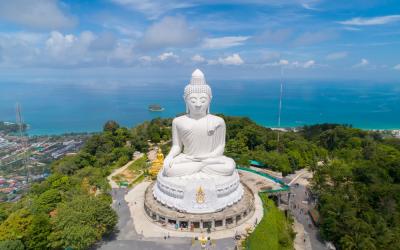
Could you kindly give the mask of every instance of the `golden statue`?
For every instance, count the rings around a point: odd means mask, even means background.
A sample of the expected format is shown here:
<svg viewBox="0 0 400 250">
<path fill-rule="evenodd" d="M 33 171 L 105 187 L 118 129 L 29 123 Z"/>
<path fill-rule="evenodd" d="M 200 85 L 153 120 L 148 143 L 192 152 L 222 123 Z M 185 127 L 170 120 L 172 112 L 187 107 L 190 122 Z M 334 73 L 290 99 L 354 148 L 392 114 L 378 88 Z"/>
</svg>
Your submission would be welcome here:
<svg viewBox="0 0 400 250">
<path fill-rule="evenodd" d="M 201 186 L 197 189 L 196 198 L 196 202 L 199 204 L 201 204 L 205 202 L 205 194 Z"/>
<path fill-rule="evenodd" d="M 161 169 L 163 166 L 164 160 L 164 156 L 160 147 L 158 150 L 156 159 L 153 161 L 151 166 L 149 170 L 149 174 L 151 175 L 152 179 L 154 179 L 156 178 L 158 173 Z"/>
</svg>

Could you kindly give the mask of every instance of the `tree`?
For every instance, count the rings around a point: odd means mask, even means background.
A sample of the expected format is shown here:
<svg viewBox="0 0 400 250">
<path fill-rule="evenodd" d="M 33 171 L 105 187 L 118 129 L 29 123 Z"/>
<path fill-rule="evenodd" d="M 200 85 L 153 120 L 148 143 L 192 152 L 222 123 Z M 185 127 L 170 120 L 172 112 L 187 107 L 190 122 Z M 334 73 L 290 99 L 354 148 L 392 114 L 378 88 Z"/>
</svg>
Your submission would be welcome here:
<svg viewBox="0 0 400 250">
<path fill-rule="evenodd" d="M 3 240 L 5 241 L 0 241 L 0 249 L 5 250 L 25 250 L 24 244 L 19 240 Z"/>
<path fill-rule="evenodd" d="M 29 249 L 42 250 L 49 249 L 48 244 L 49 246 L 49 242 L 47 238 L 51 231 L 51 229 L 50 220 L 48 215 L 43 213 L 39 213 L 34 215 L 30 226 L 27 230 L 27 238 L 25 242 L 26 248 Z"/>
<path fill-rule="evenodd" d="M 33 207 L 38 211 L 43 211 L 44 213 L 48 213 L 54 209 L 55 209 L 57 205 L 61 200 L 61 195 L 59 190 L 53 189 L 49 189 L 36 198 L 33 203 L 34 203 Z"/>
<path fill-rule="evenodd" d="M 101 238 L 103 234 L 112 232 L 117 221 L 117 216 L 115 212 L 105 200 L 86 195 L 81 195 L 73 198 L 72 201 L 60 204 L 57 209 L 57 215 L 52 218 L 53 230 L 49 236 L 52 248 L 63 248 L 71 246 L 80 249 L 85 249 Z"/>
<path fill-rule="evenodd" d="M 105 132 L 109 132 L 113 133 L 120 127 L 118 123 L 117 122 L 113 120 L 110 120 L 106 122 L 103 127 L 103 131 Z"/>
<path fill-rule="evenodd" d="M 27 240 L 27 230 L 30 226 L 32 222 L 33 218 L 33 217 L 30 212 L 26 209 L 20 209 L 11 214 L 10 215 L 0 226 L 0 241 L 7 240 L 20 240 L 24 241 Z"/>
<path fill-rule="evenodd" d="M 226 145 L 226 155 L 232 157 L 238 164 L 243 166 L 247 166 L 249 161 L 249 152 L 250 152 L 246 144 L 247 139 L 243 136 L 239 135 L 237 138 L 229 140 Z"/>
</svg>

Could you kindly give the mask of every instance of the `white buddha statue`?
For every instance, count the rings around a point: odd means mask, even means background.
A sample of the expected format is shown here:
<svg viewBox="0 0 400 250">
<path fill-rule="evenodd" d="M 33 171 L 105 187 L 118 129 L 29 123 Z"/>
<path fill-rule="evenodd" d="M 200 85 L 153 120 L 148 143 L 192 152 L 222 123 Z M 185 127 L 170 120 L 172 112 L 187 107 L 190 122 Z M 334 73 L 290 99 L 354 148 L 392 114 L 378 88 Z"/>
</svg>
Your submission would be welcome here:
<svg viewBox="0 0 400 250">
<path fill-rule="evenodd" d="M 164 162 L 164 167 L 163 172 L 165 176 L 172 177 L 176 177 L 188 175 L 201 172 L 214 175 L 231 176 L 235 168 L 235 162 L 230 158 L 223 155 L 224 151 L 225 143 L 226 126 L 224 120 L 220 117 L 209 114 L 209 108 L 212 97 L 211 88 L 205 82 L 204 74 L 198 69 L 193 72 L 191 82 L 185 87 L 184 94 L 187 110 L 187 114 L 174 119 L 172 123 L 172 147 Z"/>
<path fill-rule="evenodd" d="M 187 114 L 174 119 L 172 123 L 172 148 L 164 160 L 163 169 L 157 174 L 157 181 L 153 187 L 153 194 L 156 199 L 166 206 L 191 213 L 208 213 L 220 210 L 235 203 L 240 200 L 244 192 L 233 160 L 223 155 L 225 144 L 226 125 L 222 118 L 209 114 L 209 108 L 212 97 L 211 89 L 206 83 L 203 73 L 198 69 L 193 72 L 190 83 L 185 88 L 184 92 Z"/>
</svg>

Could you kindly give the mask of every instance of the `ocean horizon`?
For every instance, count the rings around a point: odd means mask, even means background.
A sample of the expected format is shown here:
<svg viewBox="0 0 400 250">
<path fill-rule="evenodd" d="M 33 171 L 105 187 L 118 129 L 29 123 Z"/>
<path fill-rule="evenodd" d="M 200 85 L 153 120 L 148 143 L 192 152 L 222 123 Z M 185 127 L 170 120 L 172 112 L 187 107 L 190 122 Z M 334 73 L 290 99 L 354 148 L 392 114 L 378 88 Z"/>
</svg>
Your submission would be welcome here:
<svg viewBox="0 0 400 250">
<path fill-rule="evenodd" d="M 112 84 L 44 83 L 8 82 L 2 81 L 0 85 L 0 121 L 16 122 L 15 103 L 20 103 L 24 122 L 30 125 L 28 135 L 56 135 L 74 132 L 94 132 L 101 131 L 104 123 L 108 120 L 114 120 L 123 126 L 132 127 L 144 121 L 159 117 L 173 117 L 185 111 L 185 105 L 182 97 L 184 88 L 187 82 L 165 83 L 132 83 L 128 81 L 124 83 Z M 282 104 L 281 127 L 295 127 L 320 123 L 335 123 L 348 124 L 361 129 L 400 129 L 400 82 L 395 82 L 339 81 L 317 80 L 285 80 Z M 259 124 L 269 127 L 277 127 L 280 84 L 280 80 L 247 80 L 225 81 L 210 80 L 209 83 L 213 91 L 213 99 L 211 105 L 211 113 L 220 113 L 233 116 L 247 116 Z M 150 112 L 147 106 L 151 104 L 159 104 L 166 109 L 162 112 Z"/>
</svg>

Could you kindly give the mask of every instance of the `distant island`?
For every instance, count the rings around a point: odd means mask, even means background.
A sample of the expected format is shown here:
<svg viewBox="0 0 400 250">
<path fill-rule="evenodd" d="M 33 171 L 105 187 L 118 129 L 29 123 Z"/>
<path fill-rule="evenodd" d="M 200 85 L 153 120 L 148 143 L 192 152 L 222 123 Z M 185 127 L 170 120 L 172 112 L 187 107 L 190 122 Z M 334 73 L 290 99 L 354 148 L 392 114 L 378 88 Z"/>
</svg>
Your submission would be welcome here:
<svg viewBox="0 0 400 250">
<path fill-rule="evenodd" d="M 148 109 L 150 110 L 148 111 L 155 112 L 159 112 L 164 111 L 164 109 L 161 105 L 157 104 L 152 104 L 150 105 L 149 105 Z"/>
</svg>

